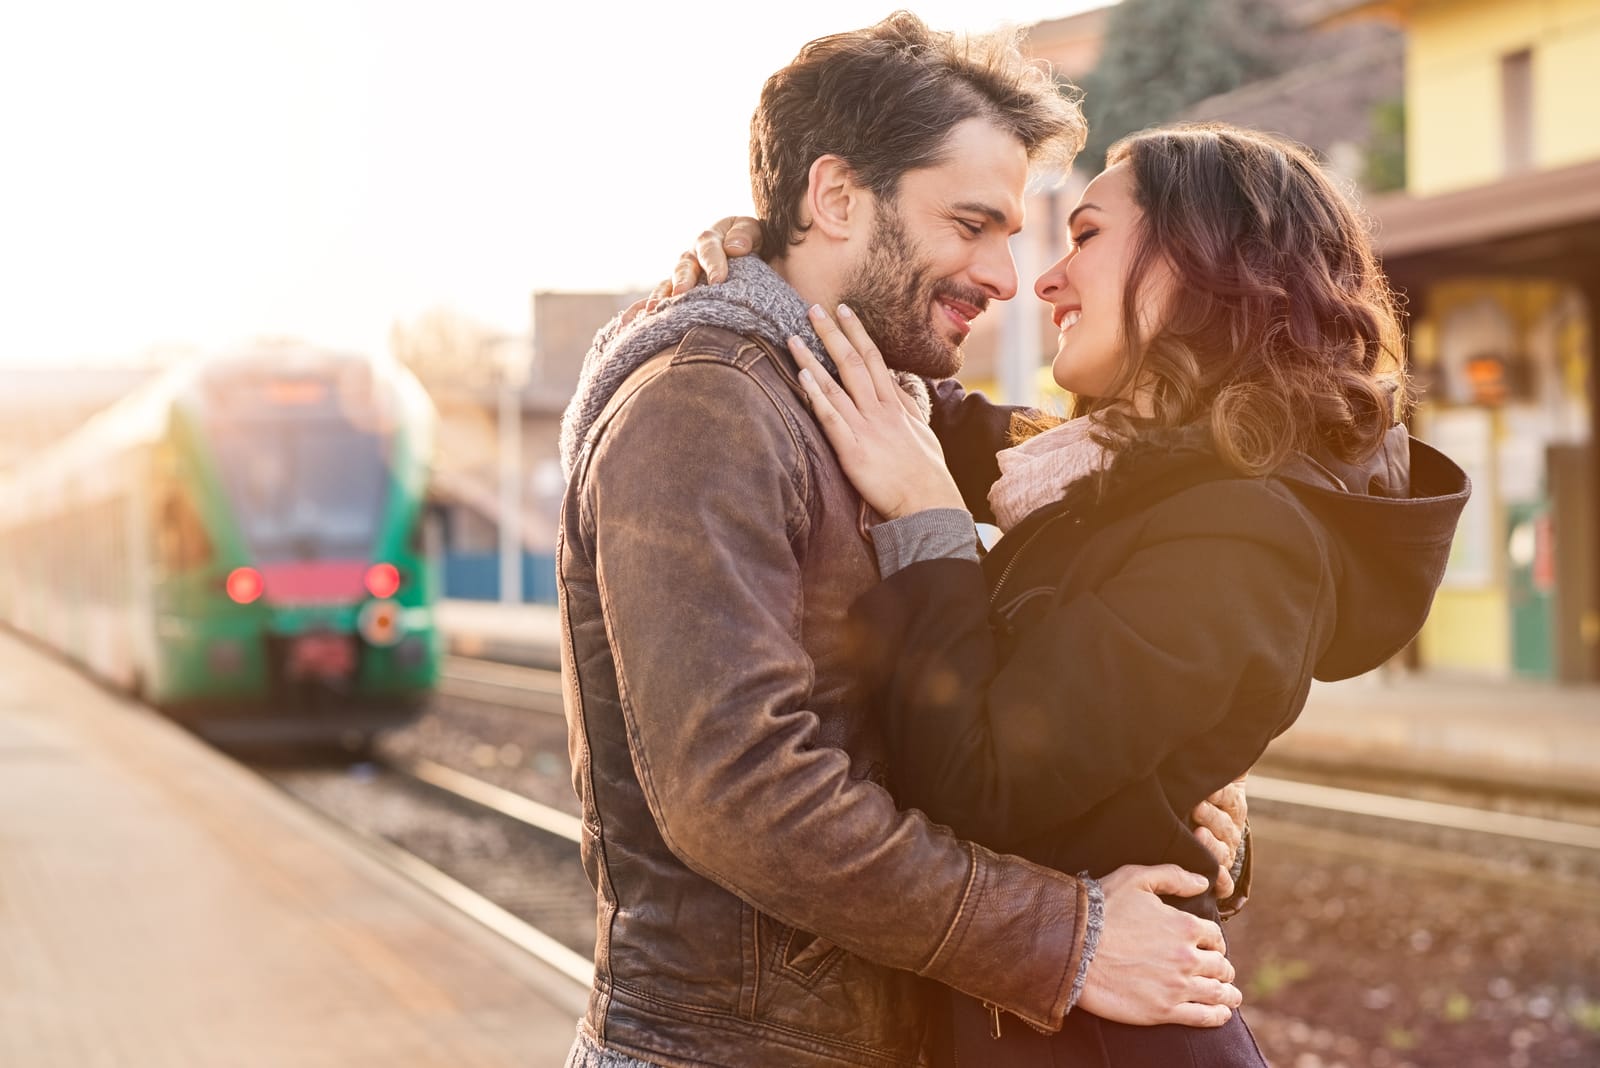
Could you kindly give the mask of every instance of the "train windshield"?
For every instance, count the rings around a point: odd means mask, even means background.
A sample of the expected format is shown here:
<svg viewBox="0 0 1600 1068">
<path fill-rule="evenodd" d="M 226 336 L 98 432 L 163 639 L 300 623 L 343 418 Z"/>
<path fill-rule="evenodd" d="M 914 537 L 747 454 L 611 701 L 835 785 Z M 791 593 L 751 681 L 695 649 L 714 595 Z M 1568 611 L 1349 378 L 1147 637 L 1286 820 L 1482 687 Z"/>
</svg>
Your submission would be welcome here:
<svg viewBox="0 0 1600 1068">
<path fill-rule="evenodd" d="M 387 438 L 335 417 L 232 420 L 210 426 L 220 471 L 239 524 L 253 554 L 263 563 L 313 559 L 367 557 L 373 550 L 390 484 Z"/>
</svg>

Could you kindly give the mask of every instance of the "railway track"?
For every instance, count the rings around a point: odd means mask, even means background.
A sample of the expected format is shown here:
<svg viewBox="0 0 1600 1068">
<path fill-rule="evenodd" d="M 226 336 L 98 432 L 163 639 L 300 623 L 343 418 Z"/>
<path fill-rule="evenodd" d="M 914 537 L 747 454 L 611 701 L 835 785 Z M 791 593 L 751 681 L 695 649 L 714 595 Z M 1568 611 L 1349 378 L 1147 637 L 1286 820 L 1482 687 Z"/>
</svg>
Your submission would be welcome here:
<svg viewBox="0 0 1600 1068">
<path fill-rule="evenodd" d="M 1380 791 L 1294 779 L 1284 775 L 1251 774 L 1248 787 L 1253 824 L 1273 837 L 1292 833 L 1305 841 L 1318 840 L 1333 851 L 1345 853 L 1377 850 L 1391 860 L 1531 885 L 1543 892 L 1540 880 L 1549 879 L 1556 890 L 1573 882 L 1600 885 L 1600 805 L 1578 809 L 1571 818 L 1551 818 L 1514 810 L 1522 800 L 1520 794 L 1503 795 L 1487 785 L 1457 795 L 1479 803 L 1455 803 L 1395 793 L 1404 784 L 1388 783 L 1395 789 Z M 562 714 L 559 672 L 460 657 L 449 657 L 443 669 L 440 692 L 449 698 L 558 716 Z"/>
<path fill-rule="evenodd" d="M 313 809 L 357 836 L 363 846 L 380 860 L 586 989 L 592 978 L 593 896 L 579 861 L 580 821 L 574 816 L 431 760 L 379 761 L 341 767 L 258 766 L 256 770 Z"/>
</svg>

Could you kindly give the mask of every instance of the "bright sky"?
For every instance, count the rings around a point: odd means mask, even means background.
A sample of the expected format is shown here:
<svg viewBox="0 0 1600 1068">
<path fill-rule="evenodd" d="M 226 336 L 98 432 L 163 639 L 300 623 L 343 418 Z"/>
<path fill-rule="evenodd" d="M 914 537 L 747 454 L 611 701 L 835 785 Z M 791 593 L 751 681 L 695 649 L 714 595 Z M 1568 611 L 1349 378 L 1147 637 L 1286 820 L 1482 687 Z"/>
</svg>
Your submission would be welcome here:
<svg viewBox="0 0 1600 1068">
<path fill-rule="evenodd" d="M 787 4 L 473 0 L 422 4 L 405 0 L 54 0 L 6 5 L 0 32 L 0 364 L 123 361 L 157 345 L 221 346 L 265 334 L 366 349 L 383 348 L 391 321 L 446 305 L 510 333 L 526 330 L 531 291 L 644 287 L 663 275 L 691 236 L 722 214 L 750 210 L 745 151 L 749 116 L 763 80 L 811 37 L 876 21 L 895 5 L 826 0 Z M 910 6 L 936 27 L 987 29 L 1003 19 L 1024 24 L 1101 5 L 1100 0 L 1010 0 L 997 15 L 980 0 L 925 0 Z"/>
</svg>

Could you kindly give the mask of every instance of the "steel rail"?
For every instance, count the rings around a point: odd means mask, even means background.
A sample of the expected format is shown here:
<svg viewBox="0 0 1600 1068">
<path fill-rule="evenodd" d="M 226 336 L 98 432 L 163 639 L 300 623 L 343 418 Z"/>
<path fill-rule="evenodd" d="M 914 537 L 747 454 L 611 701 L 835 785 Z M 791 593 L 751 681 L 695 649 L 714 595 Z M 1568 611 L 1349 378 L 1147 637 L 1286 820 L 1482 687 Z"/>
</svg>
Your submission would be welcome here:
<svg viewBox="0 0 1600 1068">
<path fill-rule="evenodd" d="M 422 781 L 431 786 L 539 830 L 555 835 L 575 844 L 582 842 L 583 825 L 579 818 L 514 792 L 424 758 L 416 758 L 406 761 L 385 760 L 383 764 L 396 772 Z"/>
<path fill-rule="evenodd" d="M 1246 797 L 1314 809 L 1393 820 L 1437 828 L 1457 830 L 1600 852 L 1600 827 L 1502 812 L 1492 810 L 1367 792 L 1251 774 L 1246 783 Z"/>
</svg>

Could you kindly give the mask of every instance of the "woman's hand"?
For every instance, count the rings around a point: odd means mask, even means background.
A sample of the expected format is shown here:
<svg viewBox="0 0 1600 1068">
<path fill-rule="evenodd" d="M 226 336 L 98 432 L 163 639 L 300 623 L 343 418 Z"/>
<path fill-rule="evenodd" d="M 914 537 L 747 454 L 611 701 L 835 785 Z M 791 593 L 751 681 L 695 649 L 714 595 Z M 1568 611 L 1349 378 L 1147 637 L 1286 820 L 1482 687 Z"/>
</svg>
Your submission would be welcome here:
<svg viewBox="0 0 1600 1068">
<path fill-rule="evenodd" d="M 942 450 L 931 428 L 921 421 L 910 398 L 898 386 L 860 322 L 843 304 L 839 306 L 839 325 L 818 305 L 810 310 L 813 325 L 839 370 L 842 389 L 798 338 L 791 337 L 788 344 L 801 369 L 800 378 L 816 418 L 829 439 L 845 473 L 862 497 L 882 516 L 892 519 L 930 508 L 966 508 L 963 499 L 944 462 Z"/>
<path fill-rule="evenodd" d="M 1217 895 L 1220 900 L 1231 896 L 1234 888 L 1231 870 L 1243 841 L 1247 818 L 1245 787 L 1246 775 L 1241 775 L 1238 779 L 1219 790 L 1197 806 L 1189 818 L 1195 837 L 1217 860 L 1221 870 L 1217 880 Z"/>
<path fill-rule="evenodd" d="M 642 310 L 653 311 L 656 302 L 688 292 L 702 281 L 718 283 L 726 280 L 728 260 L 757 251 L 762 243 L 763 233 L 760 221 L 751 217 L 725 217 L 699 235 L 690 249 L 681 255 L 670 277 L 657 285 L 649 296 Z"/>
</svg>

